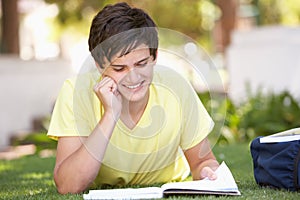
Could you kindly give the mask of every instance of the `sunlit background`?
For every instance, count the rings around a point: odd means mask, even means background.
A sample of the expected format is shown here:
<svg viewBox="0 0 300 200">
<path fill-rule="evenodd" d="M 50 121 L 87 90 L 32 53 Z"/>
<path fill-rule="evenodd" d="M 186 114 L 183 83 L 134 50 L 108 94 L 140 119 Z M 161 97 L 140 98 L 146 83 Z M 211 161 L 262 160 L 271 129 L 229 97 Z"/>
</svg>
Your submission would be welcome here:
<svg viewBox="0 0 300 200">
<path fill-rule="evenodd" d="M 194 39 L 213 55 L 215 53 L 224 52 L 230 41 L 224 41 L 226 36 L 221 34 L 227 34 L 226 31 L 239 30 L 248 30 L 258 26 L 283 25 L 292 27 L 299 26 L 300 16 L 300 2 L 296 0 L 228 0 L 224 1 L 212 0 L 191 0 L 141 1 L 127 0 L 127 2 L 135 6 L 147 10 L 157 23 L 159 27 L 175 30 L 183 33 Z M 19 55 L 21 59 L 26 60 L 34 59 L 41 60 L 57 58 L 61 58 L 68 59 L 75 62 L 80 54 L 87 51 L 87 40 L 90 22 L 95 14 L 106 4 L 119 2 L 115 0 L 98 1 L 100 0 L 68 0 L 64 1 L 54 0 L 18 0 L 19 28 L 19 36 L 20 40 Z M 222 17 L 228 19 L 224 23 Z M 6 53 L 4 48 L 1 53 Z M 221 27 L 218 23 L 222 23 Z"/>
<path fill-rule="evenodd" d="M 195 44 L 202 47 L 201 51 L 207 54 L 221 77 L 223 83 L 215 86 L 214 92 L 229 96 L 230 103 L 237 104 L 249 98 L 249 91 L 255 92 L 251 98 L 257 98 L 264 91 L 280 95 L 288 90 L 288 98 L 284 95 L 284 106 L 292 106 L 295 99 L 297 103 L 294 111 L 299 108 L 300 88 L 300 82 L 298 77 L 300 73 L 300 0 L 294 0 L 142 0 L 124 0 L 130 4 L 146 10 L 154 19 L 159 27 L 179 32 L 191 38 L 195 43 L 188 43 L 181 45 L 170 43 L 169 38 L 160 37 L 162 46 L 174 49 L 181 49 L 187 53 L 194 51 Z M 0 91 L 2 96 L 0 102 L 0 149 L 10 145 L 12 136 L 25 134 L 46 129 L 51 112 L 60 87 L 64 79 L 79 71 L 83 63 L 89 54 L 87 40 L 91 21 L 94 15 L 104 6 L 119 1 L 111 0 L 1 0 L 0 77 Z M 227 107 L 227 116 L 222 133 L 226 141 L 238 141 L 259 134 L 265 134 L 295 126 L 300 126 L 300 113 L 291 113 L 284 110 L 277 114 L 287 116 L 282 124 L 272 119 L 264 123 L 267 127 L 256 129 L 263 120 L 252 122 L 259 115 L 249 113 L 256 109 L 255 105 L 249 106 L 246 101 L 245 107 L 238 107 L 233 110 Z M 174 64 L 183 65 L 182 60 L 167 55 L 159 57 L 161 63 L 165 63 L 167 59 L 172 60 Z M 263 102 L 273 100 L 271 96 L 264 97 Z M 241 120 L 241 111 L 243 116 L 252 115 L 244 121 Z M 201 84 L 197 89 L 201 93 Z M 260 106 L 264 106 L 259 97 Z M 267 115 L 261 114 L 265 119 Z"/>
</svg>

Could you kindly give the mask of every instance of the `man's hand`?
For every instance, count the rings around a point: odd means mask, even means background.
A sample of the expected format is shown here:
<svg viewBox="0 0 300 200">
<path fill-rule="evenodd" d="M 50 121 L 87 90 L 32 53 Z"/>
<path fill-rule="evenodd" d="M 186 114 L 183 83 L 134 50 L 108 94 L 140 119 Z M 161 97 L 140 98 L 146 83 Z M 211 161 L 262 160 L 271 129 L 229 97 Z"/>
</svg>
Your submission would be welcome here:
<svg viewBox="0 0 300 200">
<path fill-rule="evenodd" d="M 197 145 L 185 151 L 185 155 L 190 166 L 191 171 L 193 178 L 193 180 L 197 180 L 201 179 L 208 178 L 211 180 L 215 180 L 217 177 L 215 171 L 219 166 L 219 164 L 211 150 L 209 143 L 207 138 L 205 138 Z"/>
<path fill-rule="evenodd" d="M 94 91 L 98 98 L 101 102 L 103 105 L 105 112 L 112 113 L 115 119 L 119 119 L 121 113 L 122 105 L 122 98 L 117 88 L 117 83 L 111 78 L 107 76 L 94 86 Z"/>
<path fill-rule="evenodd" d="M 208 178 L 210 180 L 216 180 L 217 178 L 217 176 L 215 172 L 209 167 L 203 167 L 200 173 L 200 177 L 201 179 Z"/>
</svg>

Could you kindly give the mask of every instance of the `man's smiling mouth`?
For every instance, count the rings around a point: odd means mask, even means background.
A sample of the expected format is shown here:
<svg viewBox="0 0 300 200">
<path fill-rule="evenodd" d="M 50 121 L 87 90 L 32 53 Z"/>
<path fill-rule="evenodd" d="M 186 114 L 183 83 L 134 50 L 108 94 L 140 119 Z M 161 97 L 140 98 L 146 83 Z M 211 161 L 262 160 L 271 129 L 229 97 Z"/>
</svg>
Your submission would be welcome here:
<svg viewBox="0 0 300 200">
<path fill-rule="evenodd" d="M 135 85 L 122 85 L 125 86 L 127 88 L 131 89 L 135 89 L 143 85 L 144 81 L 141 82 Z"/>
</svg>

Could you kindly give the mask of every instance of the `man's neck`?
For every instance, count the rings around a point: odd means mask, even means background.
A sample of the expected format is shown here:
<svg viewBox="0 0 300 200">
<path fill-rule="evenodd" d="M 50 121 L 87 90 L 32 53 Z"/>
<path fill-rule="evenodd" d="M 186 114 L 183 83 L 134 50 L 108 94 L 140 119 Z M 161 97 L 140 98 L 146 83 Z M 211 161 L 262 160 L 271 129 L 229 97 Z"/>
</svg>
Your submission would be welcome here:
<svg viewBox="0 0 300 200">
<path fill-rule="evenodd" d="M 148 103 L 149 97 L 149 91 L 148 91 L 144 98 L 139 101 L 133 101 L 135 102 L 125 100 L 125 102 L 123 99 L 122 105 L 123 103 L 122 108 L 121 117 L 120 117 L 122 121 L 128 128 L 133 129 L 139 121 L 141 118 L 145 110 Z"/>
</svg>

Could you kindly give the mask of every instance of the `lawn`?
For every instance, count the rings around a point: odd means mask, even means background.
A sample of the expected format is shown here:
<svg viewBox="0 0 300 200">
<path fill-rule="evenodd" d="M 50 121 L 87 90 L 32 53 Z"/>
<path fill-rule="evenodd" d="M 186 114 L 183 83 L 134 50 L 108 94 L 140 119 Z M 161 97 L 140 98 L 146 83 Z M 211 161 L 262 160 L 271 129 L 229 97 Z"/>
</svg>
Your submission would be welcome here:
<svg viewBox="0 0 300 200">
<path fill-rule="evenodd" d="M 15 160 L 5 161 L 7 160 L 0 160 L 0 199 L 83 199 L 82 194 L 78 195 L 59 195 L 56 191 L 52 178 L 52 172 L 55 160 L 55 157 L 41 158 L 37 155 L 23 157 Z M 217 196 L 194 196 L 186 197 L 182 196 L 176 197 L 170 197 L 167 199 L 193 199 L 197 198 L 206 199 L 216 199 L 220 200 L 225 199 L 299 199 L 299 193 L 289 192 L 282 190 L 275 190 L 266 188 L 262 188 L 256 185 L 253 175 L 252 162 L 249 150 L 249 144 L 234 144 L 236 145 L 220 146 L 215 146 L 213 150 L 216 156 L 219 161 L 225 160 L 226 163 L 231 170 L 240 190 L 242 195 L 237 197 L 223 196 L 215 197 Z"/>
</svg>

